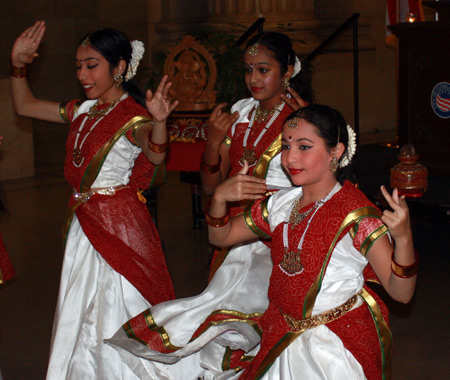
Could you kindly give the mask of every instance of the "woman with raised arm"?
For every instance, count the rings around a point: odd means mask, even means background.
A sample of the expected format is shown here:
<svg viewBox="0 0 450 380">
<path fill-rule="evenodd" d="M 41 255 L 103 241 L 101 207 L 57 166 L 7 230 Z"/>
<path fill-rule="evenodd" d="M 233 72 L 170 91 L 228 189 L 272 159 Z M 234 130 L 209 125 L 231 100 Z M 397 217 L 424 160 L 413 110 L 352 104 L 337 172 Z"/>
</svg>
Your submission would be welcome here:
<svg viewBox="0 0 450 380">
<path fill-rule="evenodd" d="M 233 185 L 225 183 L 216 189 L 209 213 L 211 220 L 222 221 L 209 229 L 211 242 L 220 246 L 233 244 L 260 236 L 272 238 L 272 259 L 274 264 L 269 287 L 269 308 L 259 320 L 252 316 L 246 322 L 257 322 L 262 331 L 261 348 L 239 379 L 390 379 L 391 335 L 387 322 L 387 309 L 377 295 L 365 285 L 365 281 L 378 281 L 393 299 L 406 303 L 412 298 L 415 287 L 418 263 L 414 250 L 407 203 L 395 189 L 392 196 L 382 186 L 382 193 L 392 209 L 381 213 L 350 181 L 345 181 L 343 170 L 350 162 L 356 147 L 354 133 L 338 112 L 328 106 L 312 105 L 299 110 L 288 118 L 284 124 L 282 138 L 283 143 L 282 164 L 297 188 L 282 190 L 270 197 L 260 197 L 261 188 L 242 175 L 246 184 L 238 194 Z M 229 224 L 222 220 L 227 213 L 226 202 L 242 199 L 260 199 L 245 211 L 245 215 L 234 218 Z"/>
<path fill-rule="evenodd" d="M 265 195 L 265 183 L 247 174 L 247 162 L 238 174 L 240 187 L 234 177 L 217 186 L 208 213 L 210 242 L 219 246 L 227 246 L 253 240 L 257 237 L 272 237 L 271 252 L 273 263 L 268 292 L 269 308 L 263 313 L 248 313 L 247 308 L 260 293 L 256 286 L 250 286 L 235 299 L 234 309 L 217 308 L 191 335 L 188 316 L 178 332 L 172 329 L 171 311 L 175 302 L 186 309 L 192 299 L 170 301 L 157 305 L 127 323 L 108 342 L 120 351 L 124 360 L 144 379 L 245 379 L 284 380 L 313 379 L 354 380 L 365 379 L 390 379 L 391 335 L 387 321 L 387 309 L 377 295 L 366 285 L 366 281 L 378 281 L 393 299 L 407 304 L 413 296 L 419 264 L 414 251 L 407 204 L 395 189 L 392 196 L 382 186 L 382 192 L 392 210 L 381 212 L 348 180 L 346 172 L 356 149 L 354 132 L 338 111 L 326 106 L 311 105 L 294 112 L 284 123 L 282 135 L 283 150 L 281 160 L 295 187 L 283 189 L 269 196 Z M 230 218 L 227 203 L 244 199 L 254 200 L 241 215 Z"/>
<path fill-rule="evenodd" d="M 65 250 L 58 301 L 54 323 L 47 379 L 136 379 L 135 375 L 121 363 L 116 351 L 102 342 L 132 316 L 154 304 L 174 298 L 173 286 L 167 269 L 158 234 L 140 192 L 150 186 L 155 169 L 165 159 L 167 144 L 166 118 L 177 104 L 169 101 L 167 94 L 170 84 L 165 76 L 154 94 L 149 90 L 145 99 L 132 80 L 144 51 L 143 42 L 129 40 L 122 32 L 112 29 L 102 29 L 85 36 L 78 47 L 75 60 L 77 76 L 88 100 L 60 103 L 34 98 L 27 82 L 27 67 L 37 56 L 37 50 L 45 32 L 45 23 L 39 21 L 19 35 L 13 47 L 11 57 L 11 87 L 15 110 L 20 115 L 54 122 L 70 124 L 66 147 L 65 177 L 73 188 L 65 230 Z"/>
</svg>

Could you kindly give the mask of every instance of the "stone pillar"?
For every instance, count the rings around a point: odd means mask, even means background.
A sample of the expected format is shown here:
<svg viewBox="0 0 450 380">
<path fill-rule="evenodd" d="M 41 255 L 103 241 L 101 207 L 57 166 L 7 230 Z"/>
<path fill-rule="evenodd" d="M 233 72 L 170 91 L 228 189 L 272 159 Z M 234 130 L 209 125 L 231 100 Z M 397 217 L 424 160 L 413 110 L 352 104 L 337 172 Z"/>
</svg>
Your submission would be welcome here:
<svg viewBox="0 0 450 380">
<path fill-rule="evenodd" d="M 278 31 L 286 33 L 293 39 L 294 44 L 294 48 L 298 54 L 304 55 L 313 50 L 317 45 L 317 40 L 313 33 L 319 25 L 319 23 L 314 14 L 313 0 L 208 0 L 208 24 L 226 32 L 240 35 L 260 17 L 264 17 L 266 20 L 263 26 L 264 30 Z"/>
</svg>

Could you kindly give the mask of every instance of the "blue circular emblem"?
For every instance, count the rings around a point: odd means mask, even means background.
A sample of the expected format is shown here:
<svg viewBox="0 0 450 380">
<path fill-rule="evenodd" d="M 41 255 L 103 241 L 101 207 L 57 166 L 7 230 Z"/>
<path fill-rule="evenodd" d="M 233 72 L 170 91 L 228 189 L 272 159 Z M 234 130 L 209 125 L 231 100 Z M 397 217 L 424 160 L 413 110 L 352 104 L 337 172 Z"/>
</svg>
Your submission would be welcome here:
<svg viewBox="0 0 450 380">
<path fill-rule="evenodd" d="M 450 117 L 450 83 L 446 82 L 441 82 L 436 85 L 433 89 L 431 95 L 431 105 L 433 110 L 435 114 L 441 118 L 445 119 Z"/>
</svg>

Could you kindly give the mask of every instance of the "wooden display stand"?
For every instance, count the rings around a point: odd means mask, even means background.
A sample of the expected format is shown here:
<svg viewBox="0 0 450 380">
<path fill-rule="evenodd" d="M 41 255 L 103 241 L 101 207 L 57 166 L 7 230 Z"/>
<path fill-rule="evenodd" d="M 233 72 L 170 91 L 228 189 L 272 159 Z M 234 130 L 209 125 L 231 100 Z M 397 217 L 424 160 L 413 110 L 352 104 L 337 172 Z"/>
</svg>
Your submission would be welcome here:
<svg viewBox="0 0 450 380">
<path fill-rule="evenodd" d="M 388 27 L 398 38 L 398 130 L 400 146 L 409 143 L 414 145 L 420 156 L 419 160 L 428 168 L 431 175 L 450 175 L 450 149 L 448 145 L 450 140 L 450 2 L 428 2 L 423 1 L 426 6 L 430 3 L 439 13 L 439 22 L 402 23 Z"/>
</svg>

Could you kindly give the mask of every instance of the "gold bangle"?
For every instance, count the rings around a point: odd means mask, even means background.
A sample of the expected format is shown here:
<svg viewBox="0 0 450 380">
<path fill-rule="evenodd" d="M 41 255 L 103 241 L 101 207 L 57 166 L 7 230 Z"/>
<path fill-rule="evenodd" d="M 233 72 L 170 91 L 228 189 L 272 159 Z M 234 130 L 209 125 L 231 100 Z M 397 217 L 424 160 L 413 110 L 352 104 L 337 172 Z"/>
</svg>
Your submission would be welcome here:
<svg viewBox="0 0 450 380">
<path fill-rule="evenodd" d="M 218 163 L 213 165 L 205 163 L 204 161 L 203 154 L 201 160 L 200 164 L 200 168 L 201 172 L 202 172 L 209 175 L 215 174 L 220 171 L 221 161 L 221 157 L 219 154 L 219 161 Z"/>
<path fill-rule="evenodd" d="M 214 217 L 212 217 L 209 213 L 210 202 L 208 202 L 206 209 L 205 215 L 205 219 L 206 221 L 211 227 L 218 228 L 225 226 L 230 220 L 230 216 L 229 211 L 227 208 L 227 213 L 223 216 L 218 218 Z"/>
<path fill-rule="evenodd" d="M 391 264 L 391 269 L 392 273 L 398 277 L 403 278 L 409 278 L 415 276 L 418 272 L 418 265 L 419 261 L 417 251 L 415 251 L 415 262 L 412 264 L 408 266 L 404 266 L 397 263 L 394 258 L 394 252 L 392 253 Z"/>
<path fill-rule="evenodd" d="M 151 136 L 149 136 L 148 141 L 148 145 L 149 149 L 155 153 L 163 153 L 167 151 L 169 145 L 169 141 L 164 142 L 166 143 L 159 144 L 155 143 L 151 140 Z"/>
<path fill-rule="evenodd" d="M 11 64 L 10 62 L 10 73 L 9 71 L 10 76 L 17 78 L 23 78 L 27 76 L 27 66 L 21 67 L 17 67 Z"/>
</svg>

